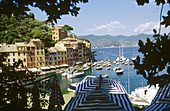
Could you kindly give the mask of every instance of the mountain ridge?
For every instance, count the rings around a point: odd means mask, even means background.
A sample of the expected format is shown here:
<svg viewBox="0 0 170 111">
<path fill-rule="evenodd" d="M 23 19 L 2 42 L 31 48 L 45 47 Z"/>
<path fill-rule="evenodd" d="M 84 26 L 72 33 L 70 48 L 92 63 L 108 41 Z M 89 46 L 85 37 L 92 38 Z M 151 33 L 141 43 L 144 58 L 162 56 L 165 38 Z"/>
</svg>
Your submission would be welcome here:
<svg viewBox="0 0 170 111">
<path fill-rule="evenodd" d="M 138 41 L 141 40 L 145 42 L 147 38 L 150 38 L 151 40 L 152 36 L 153 35 L 144 34 L 132 35 L 128 36 L 122 35 L 118 35 L 114 36 L 110 35 L 100 35 L 88 34 L 90 35 L 80 36 L 76 37 L 79 38 L 85 38 L 89 40 L 90 40 L 92 46 L 90 47 L 95 48 L 103 48 L 116 47 L 120 46 L 127 47 L 134 47 L 138 46 Z"/>
</svg>

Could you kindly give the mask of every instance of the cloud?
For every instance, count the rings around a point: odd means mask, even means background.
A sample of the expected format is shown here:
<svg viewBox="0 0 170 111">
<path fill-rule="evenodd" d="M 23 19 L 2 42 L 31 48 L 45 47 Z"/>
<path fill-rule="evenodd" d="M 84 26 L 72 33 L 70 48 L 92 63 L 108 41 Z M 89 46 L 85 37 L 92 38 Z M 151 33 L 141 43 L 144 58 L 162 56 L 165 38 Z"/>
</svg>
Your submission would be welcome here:
<svg viewBox="0 0 170 111">
<path fill-rule="evenodd" d="M 153 31 L 153 29 L 156 29 L 158 32 L 159 28 L 159 22 L 155 22 L 151 21 L 149 22 L 144 23 L 146 24 L 141 24 L 134 29 L 135 34 L 136 33 L 140 33 L 138 34 L 142 33 L 149 34 L 154 34 Z M 169 33 L 170 28 L 168 27 L 169 28 L 165 28 L 164 26 L 160 26 L 162 27 L 161 29 L 161 33 Z"/>
<path fill-rule="evenodd" d="M 96 26 L 95 28 L 88 29 L 87 31 L 91 32 L 94 31 L 98 31 L 102 30 L 111 31 L 117 29 L 125 29 L 126 27 L 118 21 L 112 21 L 108 23 L 100 26 Z"/>
</svg>

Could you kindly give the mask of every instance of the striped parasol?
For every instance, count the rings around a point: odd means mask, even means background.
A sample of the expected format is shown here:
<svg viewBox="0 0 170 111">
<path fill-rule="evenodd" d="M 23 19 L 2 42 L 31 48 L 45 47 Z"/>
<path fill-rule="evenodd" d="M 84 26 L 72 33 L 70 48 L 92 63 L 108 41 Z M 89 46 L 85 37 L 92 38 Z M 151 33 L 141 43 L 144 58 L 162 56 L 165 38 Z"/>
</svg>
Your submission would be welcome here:
<svg viewBox="0 0 170 111">
<path fill-rule="evenodd" d="M 163 87 L 159 89 L 155 97 L 152 101 L 151 105 L 144 109 L 143 111 L 154 111 L 152 110 L 157 111 L 159 110 L 160 111 L 167 109 L 167 111 L 170 107 L 170 89 L 169 91 L 170 87 L 170 83 L 168 84 Z"/>
<path fill-rule="evenodd" d="M 91 79 L 79 82 L 79 83 L 76 88 L 76 97 L 71 100 L 70 101 L 67 105 L 67 108 L 65 108 L 65 111 L 70 111 L 68 107 L 72 108 L 70 109 L 73 110 L 78 110 L 82 111 L 87 110 L 123 110 L 134 111 L 134 109 L 129 99 L 128 98 L 127 93 L 122 85 L 115 81 L 112 81 L 105 78 L 99 79 L 101 78 L 94 78 L 96 79 Z M 100 86 L 102 87 L 99 87 Z M 75 102 L 77 103 L 74 103 Z"/>
</svg>

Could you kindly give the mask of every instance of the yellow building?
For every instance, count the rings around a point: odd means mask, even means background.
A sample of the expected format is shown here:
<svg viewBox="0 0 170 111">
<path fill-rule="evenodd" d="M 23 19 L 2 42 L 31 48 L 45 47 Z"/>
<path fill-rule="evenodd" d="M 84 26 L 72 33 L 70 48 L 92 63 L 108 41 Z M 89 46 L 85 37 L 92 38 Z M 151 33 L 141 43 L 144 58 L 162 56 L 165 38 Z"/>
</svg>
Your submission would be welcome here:
<svg viewBox="0 0 170 111">
<path fill-rule="evenodd" d="M 45 66 L 45 54 L 44 43 L 40 41 L 42 40 L 39 39 L 31 39 L 29 42 L 30 46 L 31 44 L 35 46 L 35 65 L 36 67 L 40 67 Z"/>
<path fill-rule="evenodd" d="M 58 27 L 54 27 L 54 29 L 52 31 L 52 40 L 55 41 L 59 41 L 66 38 L 67 36 L 67 32 L 60 31 L 62 30 L 60 29 L 64 26 L 56 26 Z"/>
<path fill-rule="evenodd" d="M 18 60 L 22 60 L 23 66 L 23 67 L 27 67 L 27 44 L 23 42 L 17 42 L 15 43 L 17 50 L 18 54 L 17 52 L 18 56 Z"/>
<path fill-rule="evenodd" d="M 55 47 L 59 53 L 58 53 L 60 56 L 60 60 L 57 62 L 60 64 L 67 64 L 67 50 L 63 43 L 61 42 L 59 42 L 55 44 Z"/>
</svg>

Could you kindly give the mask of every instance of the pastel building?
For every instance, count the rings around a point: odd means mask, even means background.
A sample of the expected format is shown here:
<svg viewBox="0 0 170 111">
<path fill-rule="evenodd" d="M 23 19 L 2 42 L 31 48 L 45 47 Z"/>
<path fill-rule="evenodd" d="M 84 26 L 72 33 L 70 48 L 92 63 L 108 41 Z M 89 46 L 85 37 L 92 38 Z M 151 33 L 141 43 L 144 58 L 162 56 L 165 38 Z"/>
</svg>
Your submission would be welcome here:
<svg viewBox="0 0 170 111">
<path fill-rule="evenodd" d="M 4 64 L 8 65 L 12 65 L 16 62 L 18 61 L 18 51 L 16 45 L 12 44 L 14 45 L 3 43 L 5 44 L 0 44 L 0 53 L 2 54 L 3 53 L 7 53 L 6 63 Z"/>
<path fill-rule="evenodd" d="M 58 50 L 60 53 L 60 62 L 58 63 L 63 64 L 68 64 L 67 57 L 68 54 L 67 53 L 69 49 L 68 50 L 66 46 L 68 46 L 62 42 L 59 42 L 55 44 L 55 46 Z M 69 50 L 69 52 L 70 52 L 70 51 Z"/>
<path fill-rule="evenodd" d="M 58 27 L 54 27 L 52 31 L 52 40 L 55 41 L 59 41 L 66 38 L 67 36 L 67 32 L 64 32 L 60 29 L 64 26 L 56 26 Z"/>
<path fill-rule="evenodd" d="M 42 40 L 39 39 L 31 39 L 29 42 L 28 47 L 30 48 L 27 48 L 30 53 L 29 54 L 31 55 L 27 55 L 31 57 L 27 57 L 30 59 L 28 59 L 28 63 L 30 63 L 31 67 L 40 67 L 45 66 L 45 56 L 44 43 L 40 41 Z"/>
<path fill-rule="evenodd" d="M 57 51 L 59 50 L 55 47 L 51 47 L 48 49 L 48 53 L 46 55 L 46 60 L 45 58 L 46 64 L 46 66 L 48 66 L 60 64 L 59 61 L 60 63 L 60 51 Z"/>
<path fill-rule="evenodd" d="M 22 60 L 23 66 L 23 67 L 27 67 L 27 44 L 24 42 L 16 42 L 15 44 L 17 48 L 18 53 L 16 53 L 16 56 L 18 54 L 18 60 Z"/>
</svg>

